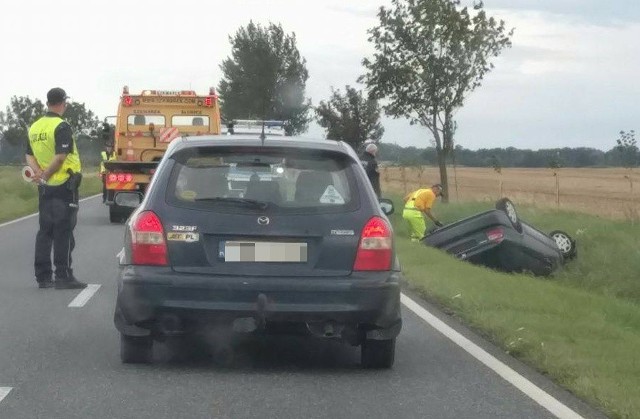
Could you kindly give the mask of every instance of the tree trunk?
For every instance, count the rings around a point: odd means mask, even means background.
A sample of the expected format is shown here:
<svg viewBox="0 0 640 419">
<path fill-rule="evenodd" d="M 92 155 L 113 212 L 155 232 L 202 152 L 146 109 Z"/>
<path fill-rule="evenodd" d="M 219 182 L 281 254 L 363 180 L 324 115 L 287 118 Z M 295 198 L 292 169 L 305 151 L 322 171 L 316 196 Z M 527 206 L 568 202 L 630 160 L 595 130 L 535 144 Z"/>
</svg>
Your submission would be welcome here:
<svg viewBox="0 0 640 419">
<path fill-rule="evenodd" d="M 447 172 L 446 161 L 446 154 L 443 149 L 438 152 L 438 160 L 440 175 L 440 183 L 443 187 L 443 191 L 442 202 L 447 204 L 449 201 L 449 193 Z"/>
<path fill-rule="evenodd" d="M 442 203 L 449 203 L 449 193 L 447 172 L 446 161 L 446 154 L 447 152 L 443 142 L 440 137 L 438 130 L 438 119 L 437 112 L 434 111 L 432 118 L 432 128 L 431 130 L 435 140 L 436 144 L 436 149 L 437 155 L 440 174 L 440 183 L 443 189 L 442 194 Z"/>
</svg>

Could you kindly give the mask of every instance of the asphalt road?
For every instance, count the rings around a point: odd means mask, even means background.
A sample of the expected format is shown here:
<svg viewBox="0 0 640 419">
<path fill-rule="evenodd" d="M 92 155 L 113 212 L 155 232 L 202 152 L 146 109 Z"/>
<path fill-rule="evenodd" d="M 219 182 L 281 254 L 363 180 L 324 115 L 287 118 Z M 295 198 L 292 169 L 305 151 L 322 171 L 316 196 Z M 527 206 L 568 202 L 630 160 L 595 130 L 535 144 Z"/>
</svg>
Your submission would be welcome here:
<svg viewBox="0 0 640 419">
<path fill-rule="evenodd" d="M 299 338 L 269 339 L 247 339 L 234 343 L 235 359 L 224 366 L 204 347 L 177 348 L 171 345 L 159 345 L 154 365 L 122 365 L 119 359 L 119 338 L 112 321 L 115 298 L 116 254 L 121 248 L 123 226 L 109 224 L 105 207 L 95 198 L 82 203 L 76 235 L 78 245 L 73 256 L 77 278 L 102 287 L 83 307 L 68 307 L 79 293 L 71 290 L 36 289 L 32 265 L 37 221 L 35 217 L 0 227 L 0 418 L 218 418 L 325 418 L 546 418 L 555 416 L 407 309 L 404 313 L 404 328 L 398 340 L 395 366 L 392 370 L 368 371 L 359 368 L 359 349 L 333 342 Z M 518 370 L 553 396 L 585 417 L 592 417 L 595 413 L 571 396 L 507 357 L 460 326 L 454 326 L 462 333 Z"/>
</svg>

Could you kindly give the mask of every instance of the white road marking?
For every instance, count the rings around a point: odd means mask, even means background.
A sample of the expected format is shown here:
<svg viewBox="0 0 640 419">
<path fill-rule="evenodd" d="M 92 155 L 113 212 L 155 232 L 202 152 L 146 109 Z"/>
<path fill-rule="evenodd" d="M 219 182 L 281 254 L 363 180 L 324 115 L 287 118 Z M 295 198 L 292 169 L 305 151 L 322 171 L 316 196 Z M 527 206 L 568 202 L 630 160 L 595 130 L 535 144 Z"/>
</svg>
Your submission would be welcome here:
<svg viewBox="0 0 640 419">
<path fill-rule="evenodd" d="M 0 228 L 13 224 L 32 218 L 38 215 L 38 212 L 31 214 L 17 219 L 0 224 Z M 84 198 L 79 200 L 79 202 L 83 202 L 103 195 L 99 194 L 97 194 L 92 196 Z"/>
<path fill-rule="evenodd" d="M 12 387 L 0 387 L 0 402 L 9 394 L 12 389 Z"/>
<path fill-rule="evenodd" d="M 401 302 L 408 308 L 427 323 L 452 341 L 503 378 L 550 412 L 557 417 L 563 419 L 583 419 L 580 415 L 541 389 L 509 367 L 488 353 L 443 322 L 409 297 L 401 293 Z"/>
<path fill-rule="evenodd" d="M 74 299 L 68 306 L 68 307 L 72 308 L 76 308 L 83 307 L 89 300 L 100 288 L 102 284 L 88 284 L 87 288 L 83 289 Z"/>
</svg>

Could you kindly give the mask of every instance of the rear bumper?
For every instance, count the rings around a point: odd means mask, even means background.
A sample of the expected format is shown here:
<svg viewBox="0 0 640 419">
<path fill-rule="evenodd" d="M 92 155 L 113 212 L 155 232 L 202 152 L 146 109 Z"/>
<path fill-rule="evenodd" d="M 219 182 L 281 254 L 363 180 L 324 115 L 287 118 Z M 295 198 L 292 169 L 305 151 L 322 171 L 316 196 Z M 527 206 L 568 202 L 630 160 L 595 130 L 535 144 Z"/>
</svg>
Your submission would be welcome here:
<svg viewBox="0 0 640 419">
<path fill-rule="evenodd" d="M 259 323 L 288 323 L 315 324 L 329 321 L 347 328 L 369 339 L 393 339 L 401 329 L 399 272 L 356 274 L 348 277 L 290 278 L 196 275 L 176 273 L 169 268 L 126 266 L 121 269 L 118 285 L 118 294 L 114 321 L 117 328 L 123 334 L 142 336 L 161 332 L 157 324 L 169 315 L 178 318 L 186 330 L 221 325 L 230 325 L 237 319 L 254 318 Z"/>
</svg>

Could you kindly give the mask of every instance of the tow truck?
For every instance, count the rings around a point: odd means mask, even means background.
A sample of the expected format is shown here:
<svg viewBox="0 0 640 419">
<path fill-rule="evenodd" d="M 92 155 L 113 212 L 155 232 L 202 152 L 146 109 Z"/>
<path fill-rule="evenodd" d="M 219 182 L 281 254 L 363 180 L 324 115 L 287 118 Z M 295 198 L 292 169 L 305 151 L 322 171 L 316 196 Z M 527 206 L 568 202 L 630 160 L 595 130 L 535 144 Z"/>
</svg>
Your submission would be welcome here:
<svg viewBox="0 0 640 419">
<path fill-rule="evenodd" d="M 222 133 L 219 102 L 214 88 L 210 88 L 208 95 L 198 95 L 192 90 L 171 91 L 165 90 L 144 90 L 137 94 L 130 94 L 129 89 L 126 85 L 122 91 L 118 107 L 113 137 L 115 158 L 105 163 L 106 174 L 105 180 L 110 221 L 115 223 L 124 221 L 142 200 L 152 176 L 169 144 L 179 137 Z"/>
</svg>

